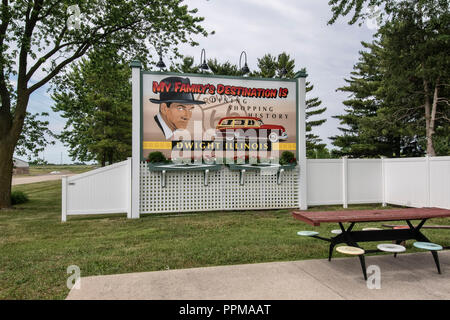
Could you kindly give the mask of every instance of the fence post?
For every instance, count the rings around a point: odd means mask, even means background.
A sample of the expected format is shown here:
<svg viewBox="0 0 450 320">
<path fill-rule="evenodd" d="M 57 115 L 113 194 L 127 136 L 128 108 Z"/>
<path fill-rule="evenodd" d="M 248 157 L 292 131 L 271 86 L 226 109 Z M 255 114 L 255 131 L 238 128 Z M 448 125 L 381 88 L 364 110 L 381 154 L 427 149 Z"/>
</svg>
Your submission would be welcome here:
<svg viewBox="0 0 450 320">
<path fill-rule="evenodd" d="M 67 218 L 67 176 L 63 176 L 61 182 L 62 180 L 62 206 L 61 210 L 62 212 L 62 216 L 61 220 L 62 222 L 66 222 Z"/>
<path fill-rule="evenodd" d="M 342 172 L 343 176 L 343 208 L 348 208 L 348 158 L 349 157 L 345 156 L 343 158 L 342 156 L 343 170 Z"/>
<path fill-rule="evenodd" d="M 382 190 L 382 205 L 383 207 L 387 206 L 386 199 L 386 184 L 385 161 L 385 157 L 383 156 L 381 156 L 381 168 Z"/>
<path fill-rule="evenodd" d="M 426 186 L 426 207 L 430 207 L 431 202 L 430 200 L 431 196 L 430 191 L 431 193 L 431 189 L 430 182 L 431 184 L 430 177 L 430 158 L 428 154 L 427 154 L 425 158 L 425 167 L 426 173 L 425 171 L 426 182 L 425 180 Z"/>
<path fill-rule="evenodd" d="M 297 107 L 298 115 L 297 142 L 298 158 L 299 156 L 298 163 L 299 167 L 298 176 L 299 181 L 298 186 L 298 195 L 300 210 L 308 210 L 307 189 L 307 168 L 306 145 L 306 79 L 306 75 L 297 78 L 298 88 L 298 103 Z"/>
<path fill-rule="evenodd" d="M 132 157 L 128 157 L 127 160 L 126 170 L 127 174 L 127 218 L 132 218 Z"/>
<path fill-rule="evenodd" d="M 142 104 L 141 97 L 142 90 L 141 85 L 141 70 L 142 64 L 138 61 L 134 61 L 131 63 L 132 75 L 132 170 L 131 181 L 132 185 L 131 192 L 131 213 L 130 218 L 140 218 L 140 169 L 142 141 L 140 135 L 141 108 Z"/>
</svg>

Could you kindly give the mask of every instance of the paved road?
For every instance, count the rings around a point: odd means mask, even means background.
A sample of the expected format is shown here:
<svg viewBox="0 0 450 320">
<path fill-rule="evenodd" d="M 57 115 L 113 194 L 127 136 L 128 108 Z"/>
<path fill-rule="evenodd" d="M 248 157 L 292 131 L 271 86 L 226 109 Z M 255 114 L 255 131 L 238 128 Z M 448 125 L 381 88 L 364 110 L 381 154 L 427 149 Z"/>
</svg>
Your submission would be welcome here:
<svg viewBox="0 0 450 320">
<path fill-rule="evenodd" d="M 47 175 L 32 176 L 20 177 L 14 177 L 13 175 L 12 181 L 12 185 L 16 185 L 33 183 L 38 182 L 56 180 L 61 180 L 62 176 L 66 176 L 64 175 L 71 176 L 75 174 L 49 174 Z"/>
<path fill-rule="evenodd" d="M 266 300 L 291 299 L 312 299 L 316 300 L 329 299 L 338 300 L 367 299 L 371 300 L 382 299 L 404 300 L 409 299 L 443 299 L 450 300 L 450 251 L 440 252 L 442 274 L 438 275 L 431 253 L 400 254 L 396 259 L 392 255 L 372 256 L 366 258 L 367 266 L 378 265 L 381 272 L 381 289 L 369 289 L 363 277 L 358 258 L 345 258 L 333 259 L 330 263 L 326 260 L 311 260 L 212 267 L 100 276 L 81 278 L 81 288 L 71 290 L 66 299 L 186 299 L 190 300 L 219 299 L 233 300 L 237 299 Z"/>
</svg>

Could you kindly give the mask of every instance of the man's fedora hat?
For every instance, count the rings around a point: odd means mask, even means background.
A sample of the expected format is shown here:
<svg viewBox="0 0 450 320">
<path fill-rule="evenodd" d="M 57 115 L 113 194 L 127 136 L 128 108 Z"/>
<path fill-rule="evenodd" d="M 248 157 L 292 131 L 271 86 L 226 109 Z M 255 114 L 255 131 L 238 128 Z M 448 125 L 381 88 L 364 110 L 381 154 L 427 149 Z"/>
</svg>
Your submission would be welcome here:
<svg viewBox="0 0 450 320">
<path fill-rule="evenodd" d="M 204 104 L 204 101 L 194 100 L 193 93 L 177 92 L 174 91 L 175 83 L 180 82 L 186 84 L 190 84 L 189 78 L 173 77 L 169 77 L 162 80 L 161 82 L 164 82 L 170 84 L 169 92 L 160 92 L 160 100 L 151 98 L 149 100 L 154 103 L 175 103 L 196 104 Z"/>
</svg>

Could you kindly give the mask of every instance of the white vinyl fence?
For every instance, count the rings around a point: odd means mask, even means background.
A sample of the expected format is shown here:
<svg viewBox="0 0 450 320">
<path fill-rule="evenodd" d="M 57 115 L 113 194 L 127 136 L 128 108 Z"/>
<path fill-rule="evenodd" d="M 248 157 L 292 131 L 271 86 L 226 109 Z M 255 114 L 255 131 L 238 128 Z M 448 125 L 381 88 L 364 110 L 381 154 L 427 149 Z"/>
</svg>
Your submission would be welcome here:
<svg viewBox="0 0 450 320">
<path fill-rule="evenodd" d="M 126 213 L 129 217 L 131 213 L 131 157 L 128 160 L 108 166 L 70 177 L 63 177 L 62 182 L 62 221 L 66 221 L 67 215 L 93 214 Z"/>
<path fill-rule="evenodd" d="M 348 159 L 345 157 L 341 159 L 307 159 L 307 201 L 308 205 L 322 205 L 341 204 L 346 208 L 348 204 L 375 203 L 383 203 L 382 166 L 382 159 Z"/>
<path fill-rule="evenodd" d="M 341 204 L 345 208 L 349 204 L 374 203 L 392 204 L 416 207 L 437 207 L 450 209 L 450 157 L 436 157 L 384 159 L 309 159 L 305 168 L 307 191 L 307 205 L 318 205 Z M 276 176 L 263 176 L 256 172 L 247 172 L 244 185 L 239 184 L 239 172 L 224 168 L 217 172 L 211 172 L 208 185 L 204 184 L 203 172 L 169 172 L 167 178 L 167 187 L 161 187 L 160 172 L 150 172 L 145 164 L 141 163 L 139 180 L 140 184 L 139 205 L 139 213 L 176 212 L 254 209 L 300 208 L 300 197 L 298 193 L 299 175 L 297 170 L 289 170 L 284 173 L 279 185 Z M 62 220 L 66 221 L 66 215 L 112 213 L 126 213 L 131 217 L 131 198 L 132 160 L 126 161 L 78 175 L 63 179 L 62 200 Z"/>
<path fill-rule="evenodd" d="M 385 202 L 392 204 L 414 207 L 437 207 L 450 209 L 450 157 L 426 157 L 424 158 L 416 158 L 384 159 L 384 168 Z"/>
</svg>

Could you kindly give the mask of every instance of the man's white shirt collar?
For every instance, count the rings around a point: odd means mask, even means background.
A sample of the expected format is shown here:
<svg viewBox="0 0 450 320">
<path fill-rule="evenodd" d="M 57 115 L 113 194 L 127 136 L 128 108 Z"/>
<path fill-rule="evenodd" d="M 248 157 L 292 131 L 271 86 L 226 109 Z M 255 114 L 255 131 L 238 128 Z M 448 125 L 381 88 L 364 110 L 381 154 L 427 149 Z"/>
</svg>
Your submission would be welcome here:
<svg viewBox="0 0 450 320">
<path fill-rule="evenodd" d="M 172 137 L 174 133 L 172 131 L 167 125 L 162 118 L 160 112 L 159 114 L 158 112 L 157 117 L 162 128 L 165 136 L 166 140 L 171 138 Z"/>
</svg>

